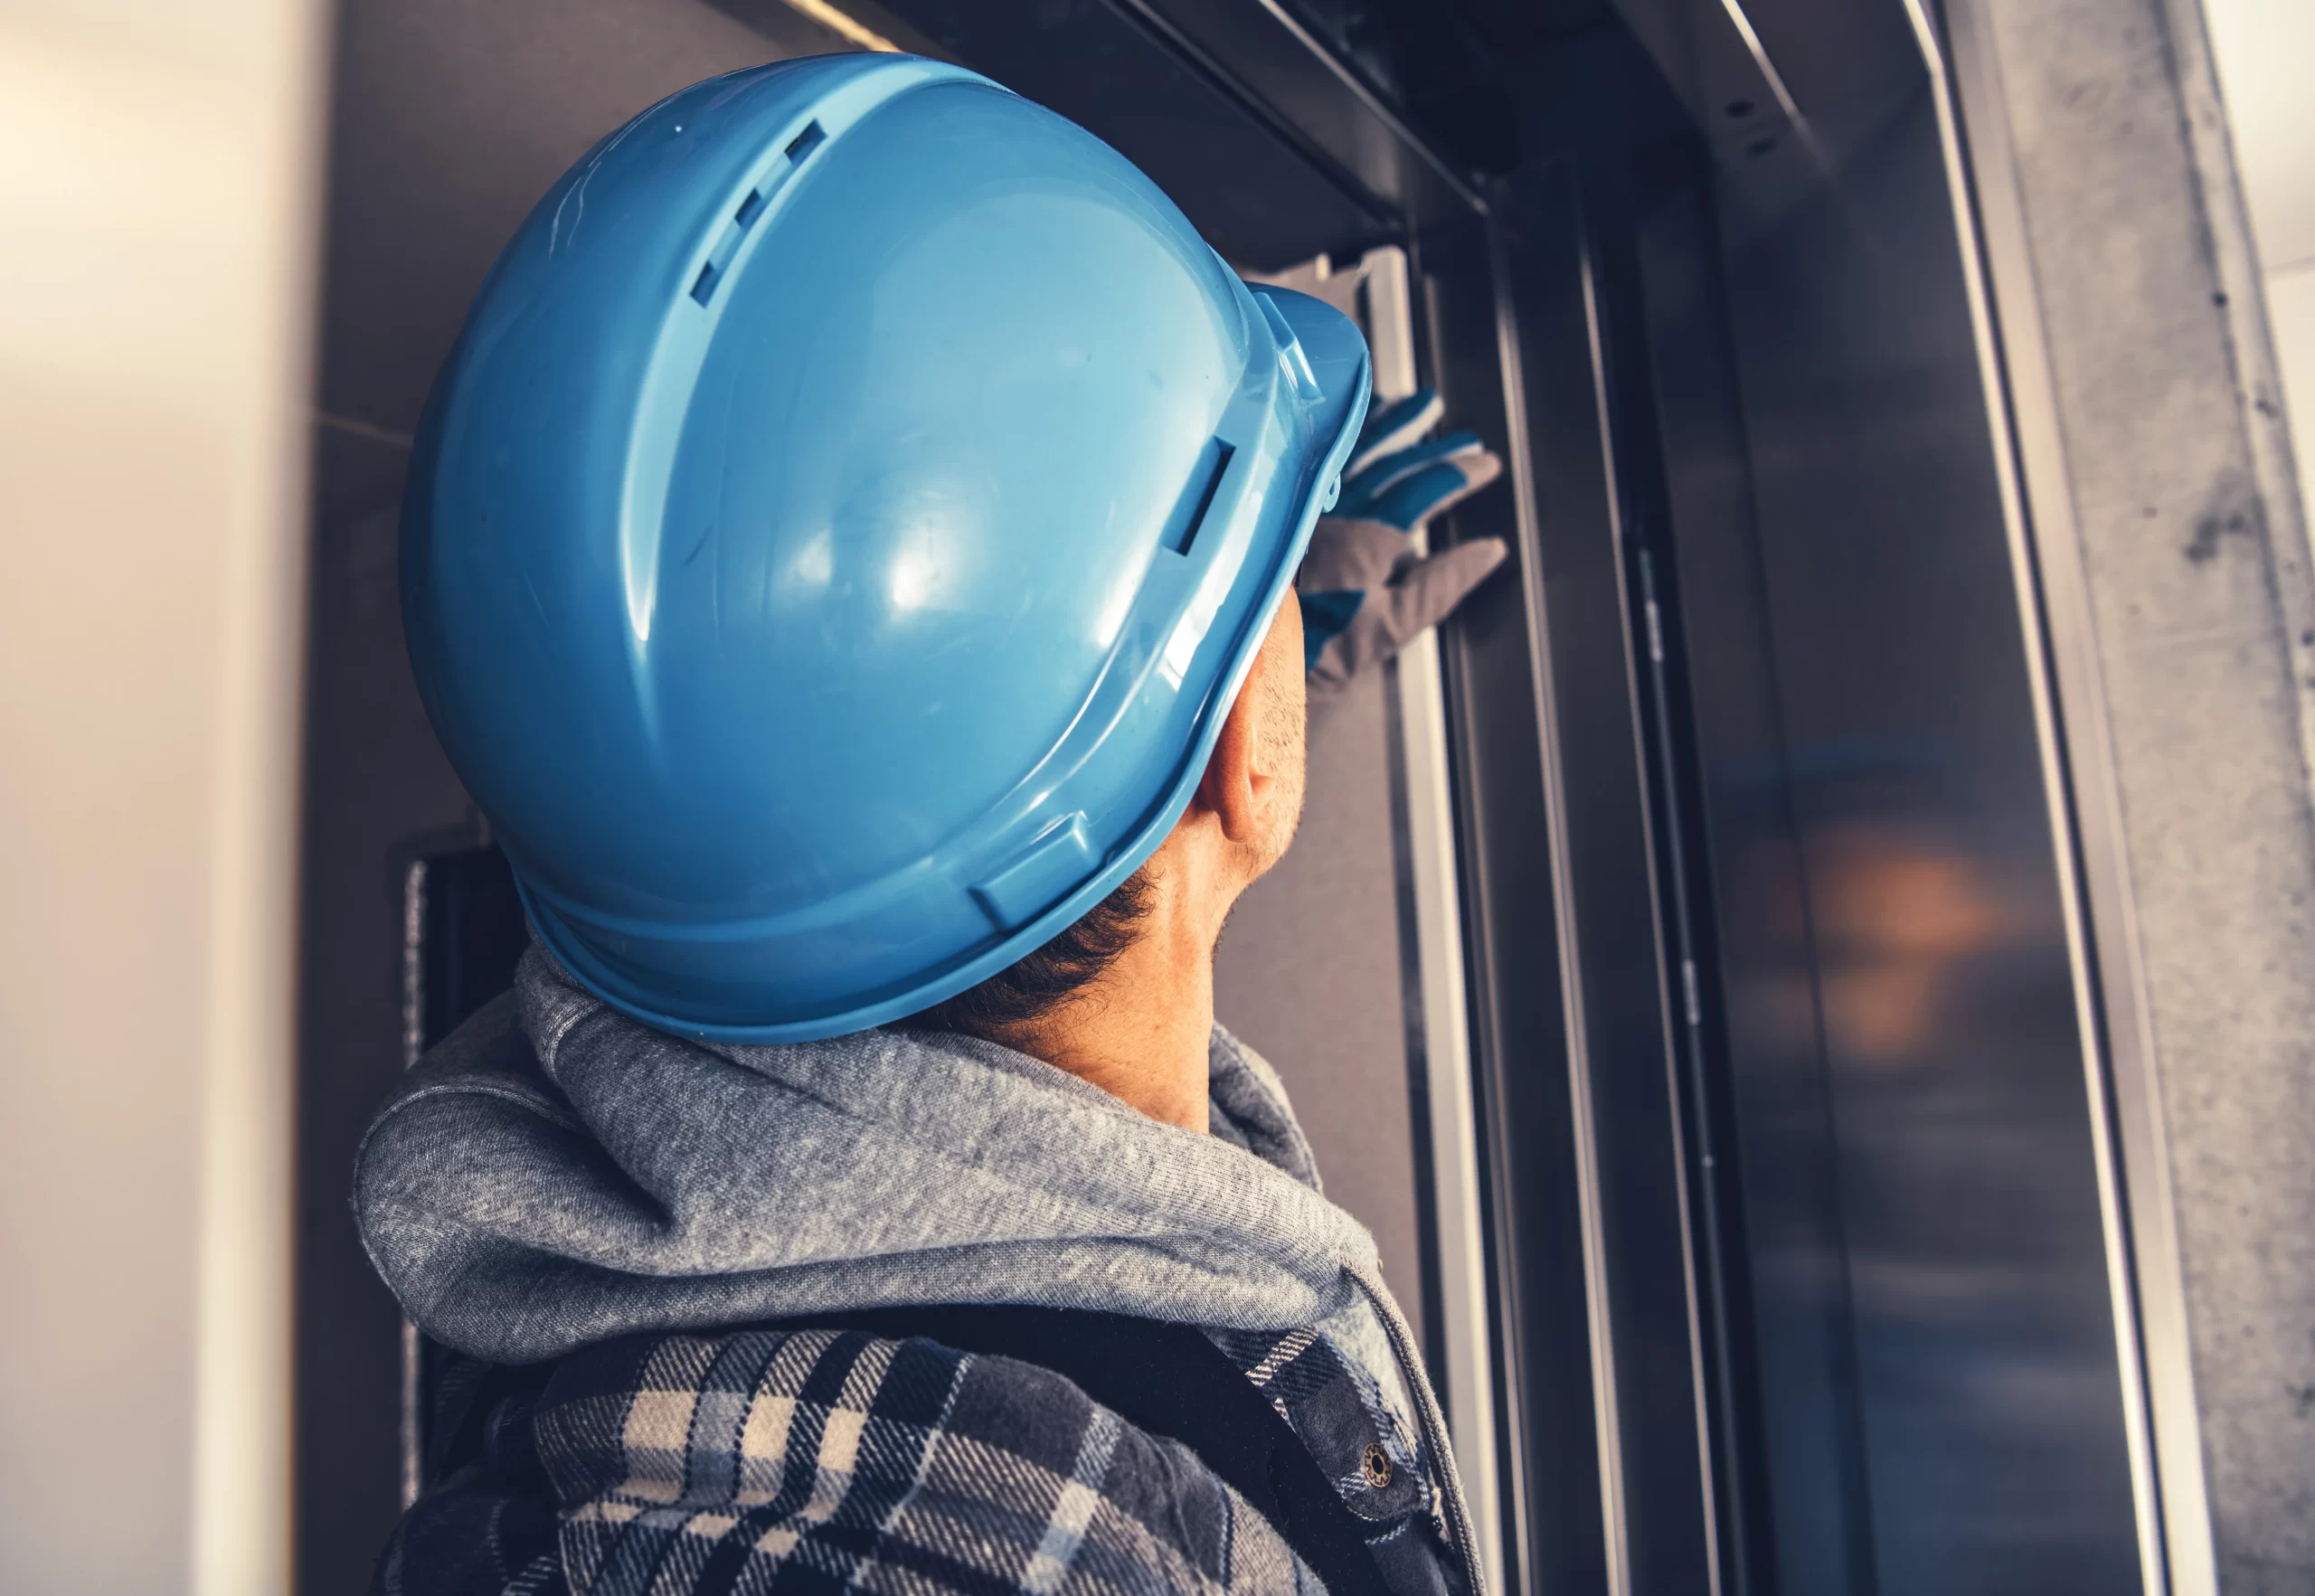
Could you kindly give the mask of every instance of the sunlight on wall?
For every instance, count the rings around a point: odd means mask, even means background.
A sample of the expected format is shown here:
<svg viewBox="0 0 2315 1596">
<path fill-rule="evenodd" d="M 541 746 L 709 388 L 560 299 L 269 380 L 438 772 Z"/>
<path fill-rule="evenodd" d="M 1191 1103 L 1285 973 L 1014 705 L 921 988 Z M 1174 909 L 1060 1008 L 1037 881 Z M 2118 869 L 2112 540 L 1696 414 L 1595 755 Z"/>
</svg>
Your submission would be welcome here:
<svg viewBox="0 0 2315 1596">
<path fill-rule="evenodd" d="M 303 573 L 301 410 L 306 377 L 317 11 L 301 0 L 229 0 L 190 9 L 146 0 L 16 0 L 0 20 L 0 543 L 8 562 L 0 609 L 0 871 L 12 900 L 0 937 L 0 1060 L 9 1107 L 0 1129 L 0 1589 L 47 1593 L 189 1591 L 269 1596 L 287 1591 L 288 1508 L 290 968 Z"/>
<path fill-rule="evenodd" d="M 2229 124 L 2265 282 L 2271 327 L 2286 392 L 2303 497 L 2315 469 L 2315 100 L 2307 90 L 2308 64 L 2315 60 L 2315 6 L 2305 0 L 2204 0 L 2205 14 L 2228 110 Z"/>
</svg>

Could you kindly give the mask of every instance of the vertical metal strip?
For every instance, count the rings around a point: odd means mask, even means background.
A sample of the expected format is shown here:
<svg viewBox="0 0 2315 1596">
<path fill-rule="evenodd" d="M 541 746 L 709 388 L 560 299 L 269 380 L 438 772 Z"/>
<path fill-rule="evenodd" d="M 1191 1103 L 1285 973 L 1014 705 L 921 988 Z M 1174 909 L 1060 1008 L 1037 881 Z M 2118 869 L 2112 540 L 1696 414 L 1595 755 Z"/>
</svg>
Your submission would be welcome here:
<svg viewBox="0 0 2315 1596">
<path fill-rule="evenodd" d="M 402 1064 L 406 1070 L 415 1065 L 423 1050 L 425 1031 L 423 961 L 428 892 L 428 864 L 420 859 L 407 865 L 403 880 L 401 1012 Z M 423 1439 L 420 1336 L 413 1323 L 405 1316 L 400 1325 L 400 1393 L 399 1454 L 401 1500 L 404 1510 L 416 1502 L 422 1482 Z"/>
<path fill-rule="evenodd" d="M 1545 823 L 1552 874 L 1572 1117 L 1602 1506 L 1606 1596 L 1628 1596 L 1630 1587 L 1613 1332 L 1608 1287 L 1599 1161 L 1590 1090 L 1588 1030 L 1582 980 L 1579 921 L 1572 893 L 1573 852 L 1566 827 L 1566 784 L 1560 749 L 1539 535 L 1540 511 L 1531 461 L 1523 447 L 1512 448 L 1510 465 L 1521 542 L 1519 566 L 1525 583 L 1545 805 Z M 1489 222 L 1497 294 L 1498 353 L 1506 373 L 1507 420 L 1513 440 L 1528 436 L 1524 396 L 1514 382 L 1522 354 L 1508 279 L 1507 253 L 1499 224 Z M 1595 398 L 1605 423 L 1603 376 L 1600 370 L 1598 311 L 1587 242 L 1580 241 L 1582 280 L 1593 357 Z M 1611 448 L 1603 431 L 1602 451 Z"/>
<path fill-rule="evenodd" d="M 1405 872 L 1402 913 L 1411 922 L 1413 968 L 1402 972 L 1415 1018 L 1409 1040 L 1427 1091 L 1432 1206 L 1448 1426 L 1468 1495 L 1476 1549 L 1490 1587 L 1503 1591 L 1493 1365 L 1479 1179 L 1477 1133 L 1441 670 L 1436 633 L 1425 630 L 1388 664 L 1389 732 L 1401 812 Z M 1377 403 L 1404 397 L 1417 387 L 1409 267 L 1403 250 L 1387 245 L 1367 252 L 1361 261 Z M 1428 553 L 1427 540 L 1417 531 L 1418 552 Z"/>
<path fill-rule="evenodd" d="M 2103 698 L 2036 290 L 1995 62 L 1977 0 L 1955 0 L 1946 7 L 1963 83 L 1948 76 L 1942 41 L 1921 0 L 1904 0 L 1931 82 L 1982 381 L 2027 658 L 2080 1031 L 2145 1588 L 2182 1596 L 2216 1596 L 2216 1580 L 2184 1323 L 2184 1299 L 2151 1064 L 2151 1027 L 2125 861 Z M 1965 97 L 1977 135 L 1964 148 L 1957 97 Z M 2062 681 L 2068 712 L 2061 722 L 2050 678 Z M 2084 907 L 2094 907 L 2100 934 L 2093 952 Z M 2001 293 L 1998 321 L 1988 274 Z"/>
<path fill-rule="evenodd" d="M 1699 1480 L 1702 1488 L 1709 1596 L 1719 1596 L 1728 1583 L 1721 1533 L 1724 1482 L 1715 1448 L 1715 1430 L 1725 1430 L 1717 1454 L 1734 1461 L 1736 1433 L 1724 1310 L 1728 1291 L 1718 1204 L 1712 1189 L 1715 1161 L 1703 1083 L 1702 1009 L 1689 899 L 1689 869 L 1683 854 L 1664 621 L 1651 555 L 1644 547 L 1636 552 L 1644 616 L 1645 662 L 1639 666 L 1653 709 L 1654 739 L 1673 911 L 1671 925 L 1658 924 L 1658 946 L 1673 945 L 1678 955 L 1677 970 L 1663 966 L 1668 1029 L 1665 1064 L 1681 1242 Z M 1741 1504 L 1732 1490 L 1726 1496 L 1727 1520 L 1734 1528 L 1739 1587 L 1749 1566 L 1743 1546 Z M 1651 900 L 1660 905 L 1668 899 L 1650 849 Z M 1691 1191 L 1690 1159 L 1696 1160 L 1702 1194 Z M 1710 1302 L 1699 1282 L 1699 1235 Z M 1691 1152 L 1685 1125 L 1693 1120 L 1698 1146 Z M 1714 1393 L 1720 1394 L 1720 1413 L 1714 1412 Z M 1715 1367 L 1707 1377 L 1707 1348 Z M 1645 742 L 1649 729 L 1636 729 Z"/>
</svg>

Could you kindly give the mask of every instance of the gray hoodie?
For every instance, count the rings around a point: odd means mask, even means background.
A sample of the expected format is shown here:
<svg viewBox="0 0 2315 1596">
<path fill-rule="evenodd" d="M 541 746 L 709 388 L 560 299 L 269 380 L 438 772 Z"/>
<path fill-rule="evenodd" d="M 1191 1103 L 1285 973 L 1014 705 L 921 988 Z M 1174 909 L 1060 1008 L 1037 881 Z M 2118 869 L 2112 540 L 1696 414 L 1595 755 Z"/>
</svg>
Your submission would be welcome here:
<svg viewBox="0 0 2315 1596">
<path fill-rule="evenodd" d="M 684 1040 L 641 1025 L 592 997 L 535 946 L 522 962 L 515 992 L 496 1001 L 420 1064 L 370 1129 L 356 1161 L 355 1214 L 373 1262 L 419 1327 L 447 1346 L 498 1363 L 534 1363 L 635 1331 L 699 1328 L 911 1303 L 1014 1303 L 1110 1311 L 1225 1330 L 1318 1329 L 1367 1373 L 1410 1448 L 1438 1459 L 1450 1537 L 1470 1578 L 1476 1572 L 1442 1425 L 1365 1228 L 1322 1195 L 1309 1147 L 1272 1070 L 1217 1025 L 1210 1046 L 1211 1136 L 1154 1120 L 1058 1069 L 1001 1046 L 954 1034 L 875 1030 L 813 1044 L 753 1047 Z"/>
</svg>

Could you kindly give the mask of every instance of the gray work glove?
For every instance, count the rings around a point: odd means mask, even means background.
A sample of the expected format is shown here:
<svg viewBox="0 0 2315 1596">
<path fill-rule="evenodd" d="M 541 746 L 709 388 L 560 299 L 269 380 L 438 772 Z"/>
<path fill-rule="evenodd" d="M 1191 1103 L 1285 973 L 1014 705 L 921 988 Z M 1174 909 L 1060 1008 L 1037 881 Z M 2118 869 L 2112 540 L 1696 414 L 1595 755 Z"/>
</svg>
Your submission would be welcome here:
<svg viewBox="0 0 2315 1596">
<path fill-rule="evenodd" d="M 1425 444 L 1416 442 L 1437 423 L 1443 405 L 1434 392 L 1425 388 L 1370 417 L 1346 471 L 1341 496 L 1331 513 L 1318 520 L 1296 582 L 1304 624 L 1309 688 L 1312 698 L 1331 695 L 1443 618 L 1506 558 L 1508 547 L 1498 538 L 1478 538 L 1426 556 L 1419 554 L 1410 534 L 1499 476 L 1502 461 L 1469 431 L 1455 432 Z"/>
</svg>

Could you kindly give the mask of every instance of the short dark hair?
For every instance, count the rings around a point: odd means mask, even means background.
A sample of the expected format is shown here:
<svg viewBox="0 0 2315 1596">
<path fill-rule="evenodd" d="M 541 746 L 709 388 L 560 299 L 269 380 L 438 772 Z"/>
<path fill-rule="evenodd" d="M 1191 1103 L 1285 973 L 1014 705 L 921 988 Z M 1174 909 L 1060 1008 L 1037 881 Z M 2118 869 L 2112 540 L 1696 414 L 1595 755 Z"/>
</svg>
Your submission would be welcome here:
<svg viewBox="0 0 2315 1596">
<path fill-rule="evenodd" d="M 1137 871 L 1081 918 L 1018 961 L 956 996 L 896 1022 L 902 1029 L 950 1030 L 995 1041 L 1010 1028 L 1044 1018 L 1099 978 L 1134 942 L 1151 910 L 1152 887 L 1146 868 Z"/>
</svg>

